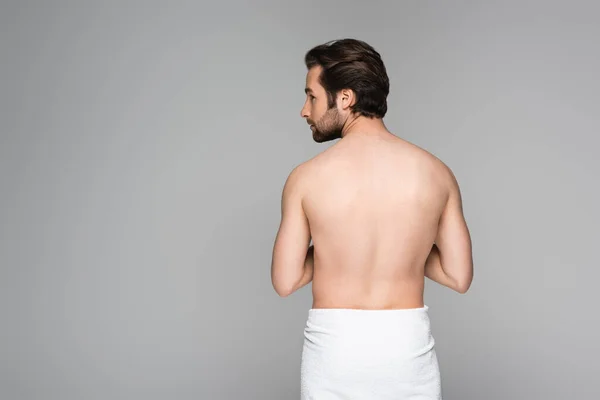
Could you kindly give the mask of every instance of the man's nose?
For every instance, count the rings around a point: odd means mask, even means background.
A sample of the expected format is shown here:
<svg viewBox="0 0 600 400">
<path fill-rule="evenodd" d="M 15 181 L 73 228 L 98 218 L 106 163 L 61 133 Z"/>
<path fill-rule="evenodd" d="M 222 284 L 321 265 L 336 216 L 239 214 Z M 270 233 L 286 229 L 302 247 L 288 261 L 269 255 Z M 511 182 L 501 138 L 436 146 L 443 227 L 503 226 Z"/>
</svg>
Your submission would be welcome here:
<svg viewBox="0 0 600 400">
<path fill-rule="evenodd" d="M 302 118 L 308 118 L 309 115 L 308 114 L 306 104 L 302 107 L 302 108 L 300 113 Z"/>
</svg>

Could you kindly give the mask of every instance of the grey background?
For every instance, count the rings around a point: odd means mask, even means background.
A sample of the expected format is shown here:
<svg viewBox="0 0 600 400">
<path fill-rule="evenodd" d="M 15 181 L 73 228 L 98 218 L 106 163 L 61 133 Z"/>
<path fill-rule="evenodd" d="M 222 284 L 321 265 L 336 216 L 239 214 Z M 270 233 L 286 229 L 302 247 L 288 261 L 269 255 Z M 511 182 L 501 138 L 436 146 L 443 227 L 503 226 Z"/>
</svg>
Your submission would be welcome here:
<svg viewBox="0 0 600 400">
<path fill-rule="evenodd" d="M 445 399 L 598 399 L 598 294 L 599 158 L 600 57 L 598 49 L 600 7 L 597 2 L 466 1 L 338 2 L 240 2 L 209 5 L 199 2 L 127 2 L 5 1 L 0 8 L 0 285 L 0 399 L 298 399 L 302 331 L 311 299 L 309 286 L 289 298 L 279 299 L 270 285 L 270 255 L 279 220 L 281 188 L 291 168 L 331 145 L 317 145 L 299 114 L 304 100 L 304 52 L 316 44 L 342 37 L 358 37 L 380 50 L 392 79 L 386 123 L 392 132 L 435 153 L 455 171 L 463 192 L 465 212 L 474 242 L 475 280 L 465 296 L 427 281 L 426 292 L 441 368 Z"/>
</svg>

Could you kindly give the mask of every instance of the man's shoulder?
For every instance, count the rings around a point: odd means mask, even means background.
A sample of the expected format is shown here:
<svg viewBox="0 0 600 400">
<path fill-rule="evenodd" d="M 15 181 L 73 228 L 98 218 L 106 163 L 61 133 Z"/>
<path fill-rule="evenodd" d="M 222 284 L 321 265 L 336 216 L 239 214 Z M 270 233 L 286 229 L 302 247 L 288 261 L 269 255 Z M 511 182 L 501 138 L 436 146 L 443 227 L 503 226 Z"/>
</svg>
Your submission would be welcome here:
<svg viewBox="0 0 600 400">
<path fill-rule="evenodd" d="M 452 169 L 448 164 L 432 153 L 427 152 L 428 156 L 428 163 L 431 167 L 431 171 L 436 177 L 436 181 L 443 187 L 445 191 L 450 192 L 455 192 L 458 188 L 458 182 L 456 177 Z"/>
<path fill-rule="evenodd" d="M 296 191 L 299 190 L 301 191 L 305 189 L 306 185 L 310 178 L 311 171 L 313 167 L 310 159 L 297 165 L 290 171 L 286 180 L 285 186 L 286 190 L 292 190 Z"/>
<path fill-rule="evenodd" d="M 320 170 L 330 157 L 331 148 L 330 148 L 315 155 L 296 165 L 291 171 L 289 175 L 293 179 L 297 181 L 301 181 L 305 180 L 310 179 L 316 175 L 318 175 L 318 171 Z"/>
<path fill-rule="evenodd" d="M 300 197 L 304 198 L 306 194 L 310 192 L 310 186 L 314 186 L 320 175 L 323 171 L 324 166 L 323 164 L 327 162 L 322 152 L 298 164 L 292 168 L 288 175 L 285 186 L 285 190 L 289 191 L 293 191 L 300 195 Z"/>
<path fill-rule="evenodd" d="M 417 166 L 420 173 L 432 178 L 446 191 L 454 191 L 458 188 L 458 183 L 453 171 L 449 165 L 434 153 L 411 142 L 409 145 L 411 155 L 413 156 L 413 166 Z"/>
<path fill-rule="evenodd" d="M 427 166 L 435 172 L 441 175 L 446 176 L 452 172 L 448 165 L 434 153 L 414 143 L 402 139 L 401 145 L 404 150 L 408 153 L 410 158 L 418 162 L 422 166 Z"/>
</svg>

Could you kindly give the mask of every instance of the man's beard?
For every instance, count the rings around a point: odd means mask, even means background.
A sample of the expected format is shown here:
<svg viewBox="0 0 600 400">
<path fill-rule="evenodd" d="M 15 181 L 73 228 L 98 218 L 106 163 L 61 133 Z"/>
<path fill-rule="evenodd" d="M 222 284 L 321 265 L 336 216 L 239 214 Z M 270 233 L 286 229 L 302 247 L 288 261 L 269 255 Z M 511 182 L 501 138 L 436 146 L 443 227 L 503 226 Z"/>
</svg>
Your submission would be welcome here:
<svg viewBox="0 0 600 400">
<path fill-rule="evenodd" d="M 337 109 L 335 106 L 328 109 L 323 117 L 318 121 L 311 124 L 314 126 L 313 135 L 314 142 L 321 143 L 331 141 L 337 139 L 342 138 L 342 131 L 344 123 L 341 119 Z"/>
</svg>

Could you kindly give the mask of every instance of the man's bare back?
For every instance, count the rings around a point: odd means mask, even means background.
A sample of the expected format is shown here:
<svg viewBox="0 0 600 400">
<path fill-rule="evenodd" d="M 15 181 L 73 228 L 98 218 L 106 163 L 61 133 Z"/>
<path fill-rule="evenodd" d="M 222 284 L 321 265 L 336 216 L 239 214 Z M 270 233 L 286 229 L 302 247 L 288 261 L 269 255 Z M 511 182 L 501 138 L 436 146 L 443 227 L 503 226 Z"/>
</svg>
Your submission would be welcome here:
<svg viewBox="0 0 600 400">
<path fill-rule="evenodd" d="M 439 159 L 423 149 L 386 131 L 376 133 L 352 135 L 343 139 L 322 153 L 295 168 L 286 184 L 287 197 L 296 199 L 297 208 L 287 207 L 288 221 L 305 219 L 309 237 L 303 237 L 307 241 L 312 239 L 313 245 L 303 263 L 305 271 L 296 286 L 279 294 L 288 295 L 312 281 L 313 308 L 398 309 L 424 306 L 423 292 L 425 276 L 460 293 L 467 292 L 473 277 L 470 236 L 462 211 L 462 202 L 458 184 L 451 170 Z M 279 246 L 284 246 L 285 240 L 294 240 L 293 236 L 285 234 L 285 218 L 280 231 Z M 276 261 L 277 243 L 274 250 L 274 261 Z"/>
<path fill-rule="evenodd" d="M 298 184 L 302 189 L 304 210 L 308 219 L 314 247 L 313 308 L 350 308 L 373 309 L 410 308 L 423 306 L 424 267 L 437 234 L 439 220 L 447 202 L 452 179 L 449 171 L 441 161 L 422 149 L 388 133 L 381 133 L 376 135 L 354 136 L 341 141 L 300 167 Z"/>
</svg>

